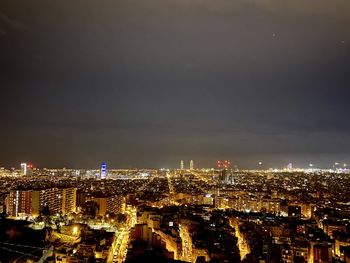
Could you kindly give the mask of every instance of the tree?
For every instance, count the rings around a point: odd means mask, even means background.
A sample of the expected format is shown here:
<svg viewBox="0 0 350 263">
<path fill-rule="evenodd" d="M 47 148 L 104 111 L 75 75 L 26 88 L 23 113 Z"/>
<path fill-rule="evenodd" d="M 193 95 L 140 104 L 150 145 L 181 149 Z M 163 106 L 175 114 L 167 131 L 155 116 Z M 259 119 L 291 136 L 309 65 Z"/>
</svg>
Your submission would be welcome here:
<svg viewBox="0 0 350 263">
<path fill-rule="evenodd" d="M 127 220 L 127 216 L 125 214 L 119 213 L 116 215 L 116 220 L 117 224 L 125 224 Z"/>
<path fill-rule="evenodd" d="M 50 210 L 49 206 L 45 205 L 42 209 L 41 215 L 42 214 L 44 216 L 50 216 Z"/>
<path fill-rule="evenodd" d="M 6 219 L 8 216 L 9 215 L 5 212 L 1 213 L 0 214 L 0 219 Z"/>
<path fill-rule="evenodd" d="M 87 201 L 84 206 L 83 209 L 83 214 L 90 217 L 95 217 L 95 215 L 96 215 L 99 208 L 98 205 L 95 201 Z"/>
</svg>

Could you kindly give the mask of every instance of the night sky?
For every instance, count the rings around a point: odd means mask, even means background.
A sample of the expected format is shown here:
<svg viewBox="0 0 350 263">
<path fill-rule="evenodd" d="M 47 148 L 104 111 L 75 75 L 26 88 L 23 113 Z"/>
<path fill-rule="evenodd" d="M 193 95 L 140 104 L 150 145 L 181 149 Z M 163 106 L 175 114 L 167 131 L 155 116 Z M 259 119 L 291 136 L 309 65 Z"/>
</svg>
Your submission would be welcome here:
<svg viewBox="0 0 350 263">
<path fill-rule="evenodd" d="M 229 159 L 240 167 L 254 168 L 260 160 L 265 168 L 286 166 L 290 161 L 297 166 L 304 166 L 311 162 L 318 167 L 329 167 L 335 162 L 350 162 L 350 0 L 344 0 L 130 0 L 62 0 L 58 1 L 38 0 L 1 0 L 0 5 L 0 166 L 19 166 L 19 162 L 28 161 L 39 167 L 97 168 L 101 161 L 106 161 L 109 167 L 121 168 L 136 167 L 178 167 L 182 158 L 187 166 L 190 159 L 194 160 L 196 166 L 213 167 L 217 159 Z"/>
</svg>

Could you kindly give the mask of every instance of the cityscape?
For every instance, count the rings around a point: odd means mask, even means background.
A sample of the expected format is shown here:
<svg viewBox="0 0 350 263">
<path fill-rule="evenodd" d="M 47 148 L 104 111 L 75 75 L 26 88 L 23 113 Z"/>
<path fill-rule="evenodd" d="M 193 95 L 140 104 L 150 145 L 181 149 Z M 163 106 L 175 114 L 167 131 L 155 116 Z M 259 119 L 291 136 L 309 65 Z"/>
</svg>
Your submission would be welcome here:
<svg viewBox="0 0 350 263">
<path fill-rule="evenodd" d="M 106 262 L 110 263 L 137 262 L 349 262 L 350 256 L 350 171 L 341 167 L 334 169 L 319 169 L 312 167 L 305 169 L 297 169 L 288 164 L 284 169 L 252 170 L 241 170 L 233 168 L 229 160 L 216 161 L 216 168 L 204 169 L 196 167 L 193 159 L 186 165 L 182 159 L 176 169 L 108 169 L 106 162 L 101 163 L 100 169 L 90 170 L 35 168 L 32 164 L 22 163 L 18 169 L 0 169 L 0 201 L 1 223 L 0 262 Z"/>
<path fill-rule="evenodd" d="M 350 263 L 350 93 L 350 0 L 23 0 L 0 0 L 0 263 Z"/>
</svg>

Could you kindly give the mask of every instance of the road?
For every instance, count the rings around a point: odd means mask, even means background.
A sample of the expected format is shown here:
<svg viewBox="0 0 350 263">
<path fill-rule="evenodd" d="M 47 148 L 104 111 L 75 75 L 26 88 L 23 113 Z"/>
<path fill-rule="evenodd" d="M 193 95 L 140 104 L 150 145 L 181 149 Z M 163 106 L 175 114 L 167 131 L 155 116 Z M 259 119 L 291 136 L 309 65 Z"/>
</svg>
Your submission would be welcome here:
<svg viewBox="0 0 350 263">
<path fill-rule="evenodd" d="M 168 171 L 167 176 L 168 183 L 169 193 L 169 201 L 172 206 L 175 203 L 174 198 L 174 193 L 175 195 L 174 189 L 171 178 L 171 175 Z"/>
<path fill-rule="evenodd" d="M 192 262 L 192 239 L 189 233 L 188 228 L 186 224 L 183 224 L 179 226 L 180 232 L 179 234 L 181 238 L 182 242 L 182 260 L 188 262 Z"/>
<path fill-rule="evenodd" d="M 107 261 L 109 263 L 121 263 L 125 261 L 125 258 L 127 253 L 129 237 L 130 232 L 130 228 L 121 228 L 115 235 L 115 241 L 113 242 L 112 249 Z"/>
<path fill-rule="evenodd" d="M 128 207 L 126 211 L 129 215 L 128 226 L 119 229 L 115 234 L 115 240 L 113 243 L 111 252 L 108 258 L 107 263 L 121 263 L 125 261 L 126 256 L 127 252 L 130 233 L 132 227 L 134 227 L 137 221 L 137 216 L 136 212 L 137 212 L 136 208 L 132 207 Z"/>
</svg>

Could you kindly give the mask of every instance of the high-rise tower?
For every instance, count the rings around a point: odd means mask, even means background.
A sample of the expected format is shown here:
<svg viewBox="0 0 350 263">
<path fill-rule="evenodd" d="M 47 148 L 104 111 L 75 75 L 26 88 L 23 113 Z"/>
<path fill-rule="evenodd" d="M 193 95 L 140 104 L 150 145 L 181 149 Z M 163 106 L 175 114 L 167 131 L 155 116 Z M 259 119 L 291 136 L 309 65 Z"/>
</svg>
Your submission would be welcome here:
<svg viewBox="0 0 350 263">
<path fill-rule="evenodd" d="M 190 162 L 190 170 L 194 170 L 194 162 L 192 159 Z"/>
<path fill-rule="evenodd" d="M 107 165 L 104 161 L 101 166 L 100 177 L 102 179 L 106 179 L 107 173 Z"/>
<path fill-rule="evenodd" d="M 21 163 L 21 175 L 24 176 L 28 176 L 32 175 L 33 167 L 33 165 L 29 163 Z"/>
<path fill-rule="evenodd" d="M 27 174 L 27 163 L 21 163 L 21 175 L 26 176 Z"/>
<path fill-rule="evenodd" d="M 184 162 L 182 159 L 180 162 L 180 170 L 184 170 Z"/>
</svg>

